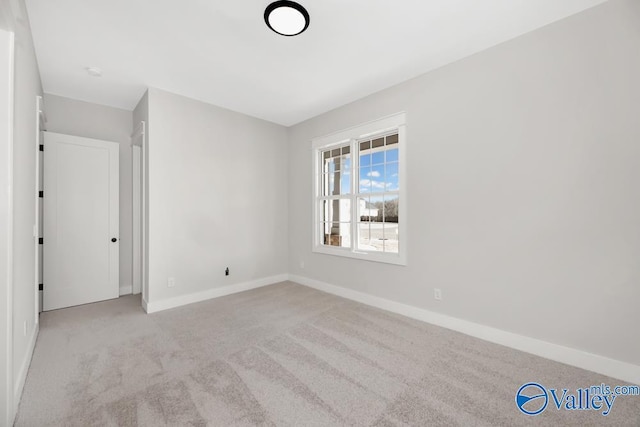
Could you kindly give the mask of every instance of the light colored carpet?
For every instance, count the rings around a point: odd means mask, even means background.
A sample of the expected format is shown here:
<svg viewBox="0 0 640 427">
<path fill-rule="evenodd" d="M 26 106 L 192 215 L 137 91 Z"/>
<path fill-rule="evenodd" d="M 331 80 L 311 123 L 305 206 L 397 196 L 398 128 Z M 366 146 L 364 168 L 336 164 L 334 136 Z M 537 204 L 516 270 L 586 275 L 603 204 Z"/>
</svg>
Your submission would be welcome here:
<svg viewBox="0 0 640 427">
<path fill-rule="evenodd" d="M 287 282 L 147 316 L 141 309 L 139 297 L 130 297 L 42 314 L 41 328 L 15 425 L 20 426 L 126 426 L 357 425 L 512 426 L 523 425 L 593 425 L 640 426 L 640 397 L 618 397 L 609 416 L 591 411 L 559 411 L 553 406 L 535 418 L 520 413 L 515 404 L 515 393 L 524 382 L 537 381 L 550 387 L 574 389 L 600 383 L 616 385 L 622 382 L 499 346 Z"/>
</svg>

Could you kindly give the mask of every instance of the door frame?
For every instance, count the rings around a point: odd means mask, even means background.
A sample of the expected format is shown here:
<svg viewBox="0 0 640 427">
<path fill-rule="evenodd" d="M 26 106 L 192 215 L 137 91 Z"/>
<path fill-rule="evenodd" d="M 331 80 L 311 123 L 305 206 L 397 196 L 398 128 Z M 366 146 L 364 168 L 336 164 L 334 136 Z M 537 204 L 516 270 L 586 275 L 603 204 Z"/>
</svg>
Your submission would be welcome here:
<svg viewBox="0 0 640 427">
<path fill-rule="evenodd" d="M 35 141 L 36 147 L 35 154 L 35 187 L 34 191 L 35 199 L 35 224 L 34 229 L 35 275 L 34 279 L 35 295 L 35 314 L 34 325 L 38 325 L 39 321 L 39 313 L 42 312 L 40 284 L 41 284 L 43 265 L 42 257 L 43 249 L 39 242 L 39 238 L 43 237 L 42 232 L 42 217 L 44 200 L 40 197 L 40 193 L 43 189 L 43 153 L 39 147 L 44 144 L 42 131 L 46 130 L 46 117 L 44 111 L 43 96 L 36 96 L 36 128 Z"/>
<path fill-rule="evenodd" d="M 13 32 L 0 28 L 2 43 L 6 43 L 6 51 L 0 53 L 0 64 L 4 70 L 0 75 L 0 99 L 7 100 L 0 108 L 1 115 L 0 120 L 0 160 L 1 166 L 0 171 L 5 170 L 0 177 L 0 193 L 2 197 L 0 217 L 0 254 L 0 277 L 0 283 L 5 282 L 0 289 L 0 301 L 4 315 L 0 316 L 0 339 L 1 343 L 0 366 L 0 383 L 5 385 L 0 395 L 5 395 L 0 404 L 0 423 L 7 425 L 13 425 L 17 402 L 14 401 L 13 350 L 13 155 L 14 137 L 13 133 L 14 103 L 14 78 L 15 36 Z M 3 6 L 0 1 L 0 12 L 12 12 Z"/>
<path fill-rule="evenodd" d="M 146 192 L 146 153 L 147 149 L 146 136 L 146 121 L 141 121 L 131 135 L 132 159 L 132 215 L 133 219 L 132 236 L 133 257 L 132 280 L 133 294 L 142 293 L 142 304 L 144 308 L 148 299 L 147 274 L 147 259 L 146 255 L 147 251 L 146 236 L 147 201 Z"/>
<path fill-rule="evenodd" d="M 132 295 L 140 294 L 142 290 L 142 251 L 141 210 L 141 147 L 132 144 L 132 228 Z"/>
</svg>

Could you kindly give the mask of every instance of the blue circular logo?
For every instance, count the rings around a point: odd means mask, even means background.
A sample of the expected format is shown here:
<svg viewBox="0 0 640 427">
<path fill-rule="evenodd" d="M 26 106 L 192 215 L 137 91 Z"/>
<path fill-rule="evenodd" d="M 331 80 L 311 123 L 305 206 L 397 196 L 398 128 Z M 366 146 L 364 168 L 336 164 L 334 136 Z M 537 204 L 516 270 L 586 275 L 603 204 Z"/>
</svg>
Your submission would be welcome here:
<svg viewBox="0 0 640 427">
<path fill-rule="evenodd" d="M 520 411 L 527 415 L 534 416 L 543 412 L 546 408 L 548 404 L 548 394 L 545 388 L 540 384 L 532 382 L 522 385 L 516 394 L 515 401 L 517 406 Z"/>
</svg>

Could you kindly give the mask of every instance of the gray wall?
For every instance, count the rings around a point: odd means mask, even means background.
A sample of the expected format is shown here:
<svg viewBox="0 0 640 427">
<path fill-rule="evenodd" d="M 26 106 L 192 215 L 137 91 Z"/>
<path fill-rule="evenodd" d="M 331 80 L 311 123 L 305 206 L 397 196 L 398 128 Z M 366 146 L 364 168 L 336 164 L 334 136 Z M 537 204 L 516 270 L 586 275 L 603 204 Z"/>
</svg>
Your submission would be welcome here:
<svg viewBox="0 0 640 427">
<path fill-rule="evenodd" d="M 299 275 L 531 337 L 640 365 L 640 340 L 634 326 L 640 324 L 640 219 L 640 48 L 640 2 L 636 0 L 615 0 L 330 112 L 289 129 L 289 272 Z M 400 207 L 408 210 L 410 226 L 407 231 L 409 266 L 403 267 L 311 253 L 311 139 L 399 111 L 407 111 L 408 197 Z M 433 288 L 442 288 L 444 300 L 438 303 L 433 297 Z"/>
<path fill-rule="evenodd" d="M 148 137 L 149 269 L 149 303 L 229 285 L 269 277 L 287 272 L 288 255 L 287 198 L 287 128 L 157 89 L 148 89 L 148 106 L 150 132 Z M 176 287 L 167 288 L 167 277 L 175 277 Z M 227 266 L 232 274 L 225 278 L 224 271 Z"/>
<path fill-rule="evenodd" d="M 132 286 L 132 173 L 130 135 L 132 130 L 133 115 L 131 111 L 80 101 L 45 93 L 44 103 L 47 120 L 46 130 L 53 132 L 116 142 L 120 143 L 120 260 L 119 264 L 120 288 Z"/>
</svg>

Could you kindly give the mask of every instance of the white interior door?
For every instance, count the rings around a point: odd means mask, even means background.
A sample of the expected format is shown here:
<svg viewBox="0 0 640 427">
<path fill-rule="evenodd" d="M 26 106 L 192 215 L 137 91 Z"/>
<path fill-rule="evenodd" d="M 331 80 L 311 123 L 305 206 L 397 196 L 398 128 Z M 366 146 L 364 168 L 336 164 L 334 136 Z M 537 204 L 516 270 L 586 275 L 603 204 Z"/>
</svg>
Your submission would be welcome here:
<svg viewBox="0 0 640 427">
<path fill-rule="evenodd" d="M 118 143 L 45 132 L 44 155 L 44 285 L 43 301 L 45 311 L 115 298 L 119 297 L 119 154 Z"/>
</svg>

